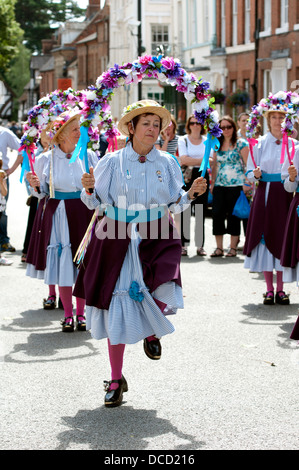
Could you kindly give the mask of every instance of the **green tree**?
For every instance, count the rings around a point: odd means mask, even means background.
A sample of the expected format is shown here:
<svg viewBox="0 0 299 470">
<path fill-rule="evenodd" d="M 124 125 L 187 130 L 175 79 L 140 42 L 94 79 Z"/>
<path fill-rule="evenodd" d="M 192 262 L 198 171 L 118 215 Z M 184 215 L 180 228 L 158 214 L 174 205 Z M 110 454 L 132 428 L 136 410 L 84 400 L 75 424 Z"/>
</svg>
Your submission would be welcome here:
<svg viewBox="0 0 299 470">
<path fill-rule="evenodd" d="M 23 32 L 18 24 L 15 19 L 14 7 L 17 0 L 0 0 L 0 76 L 8 69 L 10 62 L 18 53 L 19 49 L 18 47 L 22 40 Z"/>
<path fill-rule="evenodd" d="M 26 47 L 34 52 L 41 52 L 41 40 L 51 38 L 54 32 L 54 28 L 58 23 L 62 23 L 70 19 L 77 18 L 84 15 L 85 10 L 80 8 L 75 0 L 16 0 L 16 6 L 15 10 L 16 20 L 24 31 L 24 38 L 26 42 Z"/>
</svg>

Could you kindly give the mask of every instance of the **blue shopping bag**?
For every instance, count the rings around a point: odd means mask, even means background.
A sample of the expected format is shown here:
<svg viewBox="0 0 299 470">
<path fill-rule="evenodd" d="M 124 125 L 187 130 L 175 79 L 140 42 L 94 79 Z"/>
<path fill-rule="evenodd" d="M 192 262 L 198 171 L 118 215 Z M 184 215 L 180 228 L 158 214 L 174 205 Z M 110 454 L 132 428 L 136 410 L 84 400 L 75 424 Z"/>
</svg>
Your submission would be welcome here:
<svg viewBox="0 0 299 470">
<path fill-rule="evenodd" d="M 234 207 L 232 214 L 233 215 L 241 219 L 246 219 L 249 217 L 250 209 L 250 205 L 243 190 L 242 190 L 238 199 Z"/>
</svg>

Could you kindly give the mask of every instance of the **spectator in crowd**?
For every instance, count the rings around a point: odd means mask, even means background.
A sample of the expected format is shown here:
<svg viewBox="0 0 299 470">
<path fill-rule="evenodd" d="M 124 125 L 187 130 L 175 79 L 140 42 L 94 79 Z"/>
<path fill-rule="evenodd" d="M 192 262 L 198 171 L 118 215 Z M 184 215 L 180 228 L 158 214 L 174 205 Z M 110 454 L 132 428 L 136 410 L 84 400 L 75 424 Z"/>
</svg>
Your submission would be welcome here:
<svg viewBox="0 0 299 470">
<path fill-rule="evenodd" d="M 18 154 L 12 166 L 9 165 L 8 149 L 19 151 L 18 150 L 20 147 L 21 143 L 18 137 L 10 130 L 4 127 L 0 126 L 0 151 L 2 155 L 3 169 L 7 176 L 11 175 L 22 162 L 23 158 L 21 154 Z M 8 251 L 9 252 L 15 252 L 15 248 L 10 244 L 10 239 L 8 235 L 7 225 L 8 223 L 8 218 L 4 210 L 0 222 L 0 252 Z M 7 190 L 6 201 L 8 200 L 9 194 L 9 178 L 7 178 Z"/>
<path fill-rule="evenodd" d="M 212 215 L 213 221 L 213 234 L 216 240 L 216 248 L 210 257 L 220 257 L 224 255 L 223 244 L 223 238 L 225 233 L 230 234 L 230 247 L 225 257 L 232 257 L 236 256 L 240 233 L 240 219 L 233 214 L 233 210 L 242 190 L 248 191 L 249 187 L 244 185 L 246 179 L 244 174 L 249 150 L 247 141 L 243 138 L 239 139 L 237 136 L 237 129 L 234 120 L 229 116 L 224 116 L 220 121 L 220 127 L 224 133 L 219 137 L 220 147 L 213 155 L 211 190 L 213 197 Z M 227 220 L 227 225 L 224 224 Z"/>
</svg>

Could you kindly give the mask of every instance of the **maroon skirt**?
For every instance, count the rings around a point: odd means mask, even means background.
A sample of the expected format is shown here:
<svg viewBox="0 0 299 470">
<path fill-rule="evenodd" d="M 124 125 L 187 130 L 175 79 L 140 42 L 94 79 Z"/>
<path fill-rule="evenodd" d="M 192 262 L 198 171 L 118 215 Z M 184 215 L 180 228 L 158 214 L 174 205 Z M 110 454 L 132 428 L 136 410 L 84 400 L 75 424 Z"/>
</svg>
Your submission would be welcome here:
<svg viewBox="0 0 299 470">
<path fill-rule="evenodd" d="M 281 262 L 282 266 L 291 268 L 295 268 L 295 267 L 299 261 L 299 216 L 297 212 L 297 209 L 299 205 L 299 193 L 296 193 L 291 203 L 286 223 L 282 248 L 281 257 Z"/>
<path fill-rule="evenodd" d="M 73 295 L 86 299 L 86 305 L 108 310 L 112 297 L 113 291 L 121 270 L 122 266 L 130 241 L 130 224 L 113 220 L 105 216 L 97 226 L 84 258 L 83 264 L 80 268 Z M 150 293 L 166 282 L 172 281 L 181 286 L 180 264 L 181 256 L 181 241 L 176 229 L 173 224 L 172 219 L 166 215 L 158 221 L 153 221 L 158 224 L 155 238 L 148 236 L 152 233 L 151 226 L 152 222 L 138 224 L 138 230 L 142 238 L 138 248 L 143 271 L 143 279 Z M 108 236 L 112 233 L 116 236 Z M 119 234 L 124 235 L 119 238 Z"/>
<path fill-rule="evenodd" d="M 32 265 L 36 268 L 34 269 L 43 271 L 46 267 L 47 249 L 50 240 L 53 216 L 60 201 L 56 199 L 51 199 L 47 197 L 41 200 L 39 204 L 33 227 L 27 254 L 27 263 Z M 87 229 L 93 214 L 80 199 L 64 199 L 69 228 L 71 247 L 73 257 L 74 257 Z"/>
<path fill-rule="evenodd" d="M 260 181 L 252 203 L 246 231 L 246 235 L 243 253 L 249 257 L 254 248 L 264 239 L 266 246 L 275 258 L 280 259 L 282 246 L 284 237 L 284 231 L 287 219 L 289 208 L 292 201 L 293 195 L 285 190 L 281 182 L 271 182 L 266 205 L 265 200 L 266 182 Z"/>
</svg>

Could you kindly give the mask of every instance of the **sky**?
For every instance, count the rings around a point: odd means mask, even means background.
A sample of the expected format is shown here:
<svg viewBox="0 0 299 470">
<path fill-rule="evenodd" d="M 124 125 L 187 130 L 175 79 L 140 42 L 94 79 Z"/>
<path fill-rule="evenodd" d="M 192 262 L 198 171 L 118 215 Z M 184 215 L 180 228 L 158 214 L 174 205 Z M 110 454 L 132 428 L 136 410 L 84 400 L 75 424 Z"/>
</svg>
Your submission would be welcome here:
<svg viewBox="0 0 299 470">
<path fill-rule="evenodd" d="M 89 1 L 87 0 L 77 0 L 77 5 L 78 3 L 79 7 L 83 8 L 87 8 Z M 102 3 L 104 3 L 103 0 Z"/>
</svg>

